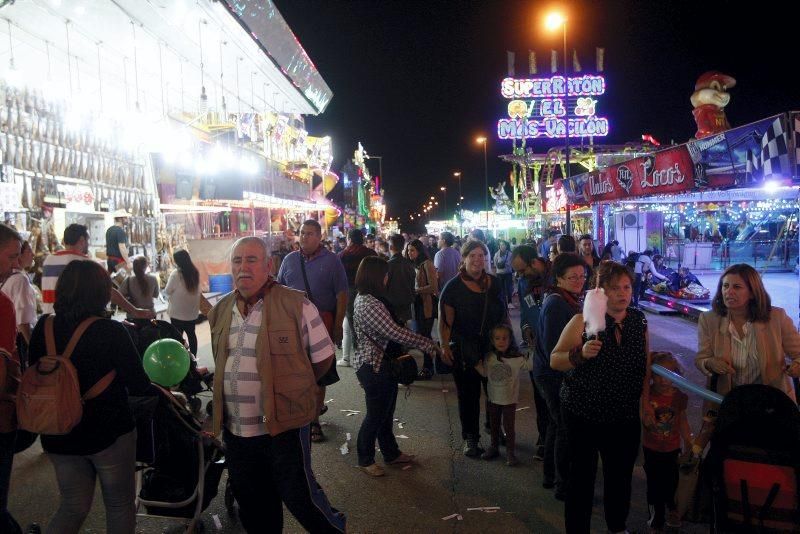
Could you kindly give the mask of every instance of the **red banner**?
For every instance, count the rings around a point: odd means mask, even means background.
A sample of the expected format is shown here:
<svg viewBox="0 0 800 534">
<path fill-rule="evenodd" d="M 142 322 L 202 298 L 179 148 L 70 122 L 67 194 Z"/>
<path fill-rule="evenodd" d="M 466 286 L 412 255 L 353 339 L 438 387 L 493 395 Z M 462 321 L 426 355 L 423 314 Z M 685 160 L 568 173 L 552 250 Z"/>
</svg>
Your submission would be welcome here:
<svg viewBox="0 0 800 534">
<path fill-rule="evenodd" d="M 588 174 L 587 181 L 583 185 L 584 196 L 592 202 L 617 200 L 624 198 L 683 192 L 694 188 L 694 169 L 692 160 L 685 144 L 674 148 L 634 159 Z"/>
</svg>

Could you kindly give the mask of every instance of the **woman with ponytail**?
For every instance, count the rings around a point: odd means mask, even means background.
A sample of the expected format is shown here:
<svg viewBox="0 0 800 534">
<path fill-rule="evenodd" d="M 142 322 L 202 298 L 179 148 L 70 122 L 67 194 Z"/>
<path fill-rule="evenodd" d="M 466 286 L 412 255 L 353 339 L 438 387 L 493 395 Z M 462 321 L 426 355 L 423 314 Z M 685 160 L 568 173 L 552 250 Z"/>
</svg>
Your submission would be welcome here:
<svg viewBox="0 0 800 534">
<path fill-rule="evenodd" d="M 137 308 L 154 311 L 154 298 L 159 297 L 159 282 L 155 275 L 147 274 L 148 262 L 146 257 L 140 255 L 133 258 L 133 271 L 134 275 L 126 278 L 122 283 L 119 289 L 120 293 Z M 127 319 L 132 322 L 137 320 L 135 317 L 128 314 Z"/>
</svg>

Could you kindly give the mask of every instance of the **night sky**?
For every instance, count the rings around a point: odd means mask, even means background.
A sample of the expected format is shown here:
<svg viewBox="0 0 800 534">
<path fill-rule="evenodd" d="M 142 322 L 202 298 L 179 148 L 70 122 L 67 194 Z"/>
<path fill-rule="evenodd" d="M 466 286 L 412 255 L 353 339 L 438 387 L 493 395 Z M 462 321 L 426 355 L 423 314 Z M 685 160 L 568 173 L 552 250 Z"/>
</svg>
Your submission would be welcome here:
<svg viewBox="0 0 800 534">
<path fill-rule="evenodd" d="M 448 208 L 454 207 L 458 186 L 452 172 L 461 170 L 465 207 L 482 208 L 484 175 L 482 147 L 474 142 L 477 135 L 488 136 L 489 185 L 506 178 L 511 168 L 496 157 L 511 151 L 511 141 L 497 139 L 496 121 L 506 115 L 506 100 L 500 96 L 500 82 L 507 74 L 506 50 L 516 51 L 516 77 L 528 76 L 528 49 L 536 51 L 540 77 L 550 76 L 550 49 L 563 50 L 562 33 L 547 33 L 542 20 L 551 7 L 565 7 L 568 14 L 568 48 L 577 50 L 585 74 L 594 72 L 595 47 L 605 47 L 606 94 L 598 98 L 597 115 L 609 117 L 610 135 L 597 143 L 618 144 L 640 140 L 643 133 L 650 133 L 663 143 L 687 141 L 696 131 L 689 100 L 697 77 L 707 70 L 719 70 L 737 79 L 726 114 L 733 127 L 800 107 L 797 65 L 800 8 L 796 2 L 768 2 L 607 1 L 558 3 L 530 1 L 447 2 L 392 1 L 274 0 L 277 6 L 335 95 L 324 114 L 306 119 L 310 135 L 332 135 L 335 149 L 334 170 L 340 170 L 361 140 L 368 153 L 382 157 L 388 216 L 399 217 L 407 228 L 408 213 L 419 211 L 423 200 L 436 193 L 441 205 L 441 185 L 448 186 Z M 534 152 L 545 153 L 556 141 L 535 140 Z M 369 163 L 374 175 L 378 172 L 378 160 Z"/>
</svg>

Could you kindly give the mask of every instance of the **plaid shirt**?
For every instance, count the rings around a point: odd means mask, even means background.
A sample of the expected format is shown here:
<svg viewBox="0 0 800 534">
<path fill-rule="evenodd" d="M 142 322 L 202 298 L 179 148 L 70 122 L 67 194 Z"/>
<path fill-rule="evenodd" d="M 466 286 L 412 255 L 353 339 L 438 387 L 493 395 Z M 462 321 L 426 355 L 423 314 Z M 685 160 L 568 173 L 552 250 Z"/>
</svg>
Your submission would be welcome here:
<svg viewBox="0 0 800 534">
<path fill-rule="evenodd" d="M 354 304 L 354 327 L 358 343 L 353 358 L 352 365 L 356 370 L 366 363 L 370 364 L 375 372 L 379 371 L 385 348 L 390 340 L 394 341 L 405 346 L 413 347 L 428 353 L 436 349 L 435 343 L 430 339 L 414 333 L 396 324 L 384 304 L 371 295 L 358 294 Z"/>
</svg>

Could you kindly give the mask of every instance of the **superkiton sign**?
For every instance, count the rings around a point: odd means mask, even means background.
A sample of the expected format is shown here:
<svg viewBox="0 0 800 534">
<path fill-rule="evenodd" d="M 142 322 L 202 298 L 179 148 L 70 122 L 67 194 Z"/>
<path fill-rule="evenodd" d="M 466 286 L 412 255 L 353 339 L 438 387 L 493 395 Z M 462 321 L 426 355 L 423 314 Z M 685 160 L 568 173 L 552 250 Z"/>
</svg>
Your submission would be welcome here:
<svg viewBox="0 0 800 534">
<path fill-rule="evenodd" d="M 566 78 L 562 76 L 528 79 L 505 78 L 501 83 L 501 93 L 503 97 L 511 99 L 508 105 L 508 119 L 504 118 L 499 120 L 497 125 L 498 137 L 502 139 L 516 139 L 546 137 L 551 138 L 563 138 L 567 136 L 567 127 L 569 127 L 569 137 L 584 137 L 607 136 L 609 132 L 608 118 L 596 116 L 597 99 L 592 97 L 603 95 L 606 89 L 604 76 L 595 75 L 584 75 L 575 77 Z"/>
</svg>

